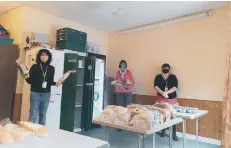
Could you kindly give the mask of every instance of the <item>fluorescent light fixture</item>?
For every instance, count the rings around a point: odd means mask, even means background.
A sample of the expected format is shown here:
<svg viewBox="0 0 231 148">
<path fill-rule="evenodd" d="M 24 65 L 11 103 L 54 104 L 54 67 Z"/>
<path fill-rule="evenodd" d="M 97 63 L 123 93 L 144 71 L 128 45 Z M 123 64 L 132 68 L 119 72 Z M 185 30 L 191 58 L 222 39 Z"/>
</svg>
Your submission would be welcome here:
<svg viewBox="0 0 231 148">
<path fill-rule="evenodd" d="M 208 12 L 200 13 L 195 15 L 191 15 L 189 16 L 176 19 L 171 20 L 158 23 L 154 24 L 148 25 L 145 26 L 132 29 L 130 29 L 123 31 L 118 32 L 118 34 L 127 34 L 143 31 L 150 29 L 156 28 L 159 27 L 163 27 L 173 25 L 179 23 L 185 22 L 188 21 L 196 20 L 208 17 L 212 15 L 213 13 L 210 11 L 206 11 Z"/>
</svg>

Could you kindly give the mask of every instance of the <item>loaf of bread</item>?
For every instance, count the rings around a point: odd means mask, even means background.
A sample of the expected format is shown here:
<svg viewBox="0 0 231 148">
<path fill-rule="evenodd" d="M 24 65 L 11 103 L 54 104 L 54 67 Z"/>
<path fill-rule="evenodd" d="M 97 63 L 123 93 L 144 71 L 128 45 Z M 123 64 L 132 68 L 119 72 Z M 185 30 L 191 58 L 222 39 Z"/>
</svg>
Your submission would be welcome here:
<svg viewBox="0 0 231 148">
<path fill-rule="evenodd" d="M 66 73 L 57 81 L 56 86 L 58 87 L 63 84 L 64 81 L 69 77 L 71 73 L 76 73 L 76 71 L 75 70 L 71 70 Z"/>
<path fill-rule="evenodd" d="M 10 124 L 12 123 L 10 119 L 9 118 L 5 118 L 0 121 L 0 126 L 4 127 L 5 125 Z"/>
<path fill-rule="evenodd" d="M 30 131 L 36 136 L 43 137 L 47 137 L 48 135 L 48 129 L 44 126 L 37 124 L 32 123 L 23 121 L 20 121 L 19 123 L 18 121 L 18 125 Z"/>
<path fill-rule="evenodd" d="M 0 144 L 6 144 L 13 143 L 14 142 L 14 138 L 13 137 L 8 131 L 1 127 L 0 128 Z"/>
<path fill-rule="evenodd" d="M 28 137 L 28 136 L 32 135 L 30 134 L 32 133 L 27 130 L 23 128 L 18 126 L 19 125 L 13 124 L 8 124 L 4 126 L 4 129 L 8 131 L 13 137 L 15 141 L 22 141 L 27 139 Z"/>
</svg>

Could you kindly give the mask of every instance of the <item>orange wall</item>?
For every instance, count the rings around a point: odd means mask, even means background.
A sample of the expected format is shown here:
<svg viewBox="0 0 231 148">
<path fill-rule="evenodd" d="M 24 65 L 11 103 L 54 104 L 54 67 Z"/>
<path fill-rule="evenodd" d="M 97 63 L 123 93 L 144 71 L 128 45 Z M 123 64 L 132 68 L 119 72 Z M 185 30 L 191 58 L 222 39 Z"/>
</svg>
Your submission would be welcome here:
<svg viewBox="0 0 231 148">
<path fill-rule="evenodd" d="M 198 20 L 186 22 L 166 27 L 158 28 L 140 32 L 124 35 L 119 35 L 115 33 L 109 35 L 108 71 L 109 76 L 114 76 L 115 72 L 118 68 L 118 64 L 121 59 L 127 60 L 129 69 L 133 72 L 136 83 L 133 93 L 144 95 L 155 95 L 156 93 L 153 87 L 153 82 L 155 75 L 159 73 L 161 64 L 167 62 L 171 64 L 173 71 L 177 76 L 179 80 L 179 97 L 208 100 L 222 100 L 223 96 L 225 69 L 225 61 L 227 49 L 228 30 L 228 8 L 222 8 L 214 11 L 213 16 Z"/>
<path fill-rule="evenodd" d="M 100 45 L 100 53 L 103 54 L 107 54 L 108 50 L 108 34 L 79 24 L 73 21 L 64 19 L 48 13 L 46 13 L 37 9 L 33 9 L 33 8 L 27 6 L 23 6 L 24 10 L 23 30 L 23 32 L 31 32 L 46 33 L 48 38 L 49 38 L 48 42 L 51 44 L 55 45 L 56 39 L 56 30 L 64 27 L 68 27 L 82 31 L 87 33 L 89 42 L 93 42 L 99 45 Z"/>
<path fill-rule="evenodd" d="M 48 43 L 54 45 L 55 47 L 56 37 L 56 30 L 61 28 L 64 27 L 68 27 L 82 31 L 87 33 L 88 37 L 88 41 L 91 42 L 98 44 L 100 47 L 100 53 L 103 54 L 107 55 L 108 51 L 108 34 L 82 25 L 78 24 L 75 22 L 61 18 L 51 14 L 43 12 L 37 9 L 32 8 L 27 6 L 22 6 L 17 8 L 6 13 L 0 15 L 0 24 L 3 24 L 7 30 L 11 33 L 12 36 L 15 40 L 14 44 L 19 44 L 21 48 L 20 53 L 20 57 L 23 61 L 25 59 L 25 55 L 26 53 L 23 48 L 26 45 L 25 42 L 26 37 L 30 31 L 31 32 L 44 33 L 48 39 Z M 17 93 L 22 93 L 23 89 L 23 80 L 21 76 L 19 74 L 17 82 Z"/>
</svg>

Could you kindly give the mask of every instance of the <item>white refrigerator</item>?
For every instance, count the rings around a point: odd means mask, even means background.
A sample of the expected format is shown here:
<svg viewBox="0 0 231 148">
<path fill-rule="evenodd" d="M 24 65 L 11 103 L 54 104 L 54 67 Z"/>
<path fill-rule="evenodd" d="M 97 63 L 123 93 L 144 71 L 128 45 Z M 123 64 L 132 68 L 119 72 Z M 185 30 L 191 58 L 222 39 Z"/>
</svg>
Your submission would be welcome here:
<svg viewBox="0 0 231 148">
<path fill-rule="evenodd" d="M 59 128 L 60 126 L 61 105 L 62 93 L 62 84 L 60 87 L 52 86 L 51 89 L 51 95 L 50 102 L 47 113 L 46 120 L 46 125 L 49 127 Z M 65 55 L 64 51 L 52 50 L 49 51 L 52 53 L 52 60 L 51 65 L 54 66 L 55 70 L 54 81 L 56 82 L 63 76 L 64 72 L 64 55 Z"/>
<path fill-rule="evenodd" d="M 51 127 L 59 128 L 60 124 L 60 118 L 62 91 L 62 84 L 60 87 L 52 86 L 51 91 L 51 95 L 50 102 L 47 113 L 46 120 L 46 126 Z M 64 57 L 65 53 L 66 52 L 53 49 L 48 49 L 52 54 L 52 60 L 51 65 L 54 66 L 55 70 L 54 81 L 56 82 L 64 73 Z M 29 119 L 30 101 L 30 85 L 24 80 L 23 88 L 22 105 L 22 110 L 21 119 L 19 120 L 26 121 Z M 42 47 L 37 47 L 29 50 L 26 54 L 26 62 L 25 60 L 26 65 L 31 66 L 34 64 L 35 64 L 36 57 L 38 52 L 41 48 Z"/>
</svg>

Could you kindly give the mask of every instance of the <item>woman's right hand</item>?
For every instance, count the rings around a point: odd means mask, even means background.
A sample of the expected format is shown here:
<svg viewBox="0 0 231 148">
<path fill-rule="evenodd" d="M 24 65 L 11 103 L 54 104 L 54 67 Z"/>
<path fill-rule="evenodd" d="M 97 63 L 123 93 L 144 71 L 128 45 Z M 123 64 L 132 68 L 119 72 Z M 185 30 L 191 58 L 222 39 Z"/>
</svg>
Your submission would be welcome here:
<svg viewBox="0 0 231 148">
<path fill-rule="evenodd" d="M 163 96 L 166 98 L 169 98 L 168 94 L 165 92 L 163 92 L 162 95 Z"/>
</svg>

